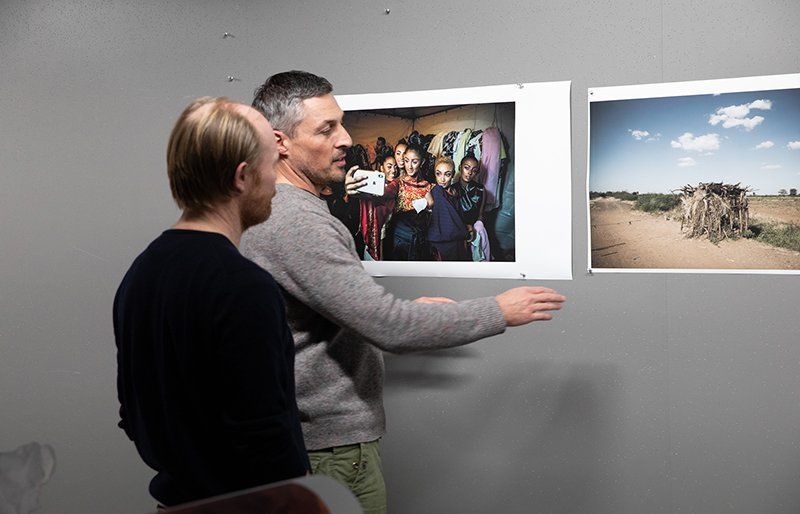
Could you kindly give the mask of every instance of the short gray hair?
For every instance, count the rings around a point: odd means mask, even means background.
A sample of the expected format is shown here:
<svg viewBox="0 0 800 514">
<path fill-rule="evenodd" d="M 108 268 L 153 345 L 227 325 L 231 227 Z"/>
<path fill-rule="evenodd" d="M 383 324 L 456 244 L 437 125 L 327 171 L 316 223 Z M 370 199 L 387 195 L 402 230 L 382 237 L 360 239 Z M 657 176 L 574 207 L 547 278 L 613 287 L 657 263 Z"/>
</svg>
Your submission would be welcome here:
<svg viewBox="0 0 800 514">
<path fill-rule="evenodd" d="M 272 75 L 255 91 L 252 106 L 263 114 L 275 130 L 279 130 L 292 137 L 296 128 L 303 116 L 301 102 L 306 99 L 330 94 L 333 88 L 330 82 L 325 78 L 303 71 L 293 70 Z"/>
</svg>

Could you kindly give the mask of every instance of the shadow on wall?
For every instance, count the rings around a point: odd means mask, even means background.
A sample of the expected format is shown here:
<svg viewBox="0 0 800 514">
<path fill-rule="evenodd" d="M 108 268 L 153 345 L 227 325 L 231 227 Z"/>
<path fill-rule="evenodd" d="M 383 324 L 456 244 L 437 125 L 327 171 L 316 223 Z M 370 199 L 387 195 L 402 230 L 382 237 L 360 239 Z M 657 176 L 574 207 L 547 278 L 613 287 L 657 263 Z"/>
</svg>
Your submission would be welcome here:
<svg viewBox="0 0 800 514">
<path fill-rule="evenodd" d="M 617 457 L 613 439 L 619 428 L 621 393 L 619 366 L 609 363 L 561 363 L 520 359 L 498 364 L 499 357 L 486 358 L 470 363 L 471 370 L 453 373 L 453 362 L 438 352 L 407 363 L 394 358 L 387 366 L 387 388 L 396 394 L 389 413 L 391 424 L 385 443 L 387 471 L 393 506 L 397 512 L 493 512 L 502 504 L 504 512 L 596 512 L 598 504 L 606 508 L 621 507 L 608 480 L 614 480 L 614 462 Z M 418 389 L 439 389 L 445 394 L 428 394 L 421 403 L 413 391 Z M 460 348 L 452 357 L 475 359 L 477 352 Z M 398 417 L 397 402 L 406 416 Z"/>
<path fill-rule="evenodd" d="M 427 352 L 423 352 L 398 356 L 390 354 L 385 354 L 384 358 L 386 365 L 385 381 L 387 389 L 394 391 L 398 390 L 431 389 L 444 390 L 460 388 L 477 378 L 470 373 L 461 372 L 454 370 L 453 359 L 467 359 L 474 360 L 481 356 L 479 351 L 466 347 L 459 347 Z"/>
<path fill-rule="evenodd" d="M 27 514 L 39 508 L 39 495 L 42 487 L 52 476 L 55 466 L 55 452 L 50 445 L 43 445 L 37 442 L 32 442 L 21 446 L 10 452 L 0 452 L 0 514 Z"/>
</svg>

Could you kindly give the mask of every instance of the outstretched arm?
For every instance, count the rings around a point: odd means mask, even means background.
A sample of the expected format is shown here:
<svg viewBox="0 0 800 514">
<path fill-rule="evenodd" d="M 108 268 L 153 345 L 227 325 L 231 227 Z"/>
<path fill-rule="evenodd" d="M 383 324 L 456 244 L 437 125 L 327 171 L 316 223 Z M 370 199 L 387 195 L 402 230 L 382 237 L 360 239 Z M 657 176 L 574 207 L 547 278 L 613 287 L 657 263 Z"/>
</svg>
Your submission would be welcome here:
<svg viewBox="0 0 800 514">
<path fill-rule="evenodd" d="M 288 294 L 343 329 L 362 337 L 383 350 L 396 353 L 457 346 L 503 332 L 507 324 L 517 325 L 533 321 L 540 316 L 531 316 L 530 312 L 541 312 L 558 303 L 558 298 L 533 296 L 551 293 L 533 291 L 529 288 L 496 298 L 488 297 L 451 303 L 418 303 L 397 298 L 382 287 L 365 271 L 355 251 L 352 239 L 342 225 L 326 213 L 287 209 L 277 211 L 265 225 L 268 231 L 257 228 L 242 246 L 246 255 L 270 271 Z"/>
</svg>

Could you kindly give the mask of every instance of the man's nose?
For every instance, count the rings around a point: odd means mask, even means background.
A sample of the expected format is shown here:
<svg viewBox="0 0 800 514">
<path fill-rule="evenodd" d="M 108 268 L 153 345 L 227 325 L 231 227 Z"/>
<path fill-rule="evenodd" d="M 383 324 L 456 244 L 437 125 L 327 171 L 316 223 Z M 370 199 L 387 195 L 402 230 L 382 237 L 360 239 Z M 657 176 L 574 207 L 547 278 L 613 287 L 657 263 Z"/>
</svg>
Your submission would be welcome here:
<svg viewBox="0 0 800 514">
<path fill-rule="evenodd" d="M 352 139 L 347 130 L 343 127 L 341 127 L 341 133 L 336 147 L 344 147 L 348 148 L 352 146 Z"/>
</svg>

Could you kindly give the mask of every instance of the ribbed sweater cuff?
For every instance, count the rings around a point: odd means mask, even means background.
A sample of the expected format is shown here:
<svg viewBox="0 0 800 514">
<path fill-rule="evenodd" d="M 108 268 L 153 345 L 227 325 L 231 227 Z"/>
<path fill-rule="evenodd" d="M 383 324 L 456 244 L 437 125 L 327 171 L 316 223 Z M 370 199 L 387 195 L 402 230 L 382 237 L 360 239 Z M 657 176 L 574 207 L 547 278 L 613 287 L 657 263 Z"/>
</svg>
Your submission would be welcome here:
<svg viewBox="0 0 800 514">
<path fill-rule="evenodd" d="M 507 326 L 507 324 L 499 305 L 495 298 L 491 297 L 480 303 L 474 311 L 475 316 L 479 326 L 483 328 L 485 332 L 478 337 L 482 338 L 487 337 L 503 333 Z"/>
</svg>

